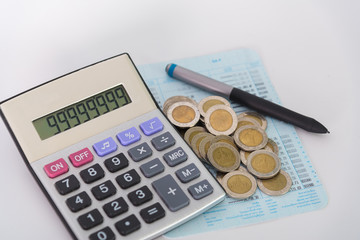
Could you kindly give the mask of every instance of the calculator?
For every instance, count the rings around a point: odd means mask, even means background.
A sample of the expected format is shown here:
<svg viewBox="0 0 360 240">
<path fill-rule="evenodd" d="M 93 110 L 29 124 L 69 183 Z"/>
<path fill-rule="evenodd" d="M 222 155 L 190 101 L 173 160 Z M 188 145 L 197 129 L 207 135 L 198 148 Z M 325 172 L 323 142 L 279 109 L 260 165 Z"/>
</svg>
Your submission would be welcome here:
<svg viewBox="0 0 360 240">
<path fill-rule="evenodd" d="M 128 54 L 124 53 L 88 66 L 50 81 L 11 98 L 0 104 L 0 113 L 18 148 L 26 164 L 51 204 L 74 239 L 152 239 L 182 224 L 219 203 L 225 198 L 225 192 L 164 115 L 155 101 Z"/>
</svg>

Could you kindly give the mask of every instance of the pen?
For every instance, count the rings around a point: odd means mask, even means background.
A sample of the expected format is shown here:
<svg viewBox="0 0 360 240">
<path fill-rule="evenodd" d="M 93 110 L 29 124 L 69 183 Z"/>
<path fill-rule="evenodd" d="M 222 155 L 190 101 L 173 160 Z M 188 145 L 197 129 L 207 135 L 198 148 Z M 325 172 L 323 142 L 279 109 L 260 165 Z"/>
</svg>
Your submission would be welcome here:
<svg viewBox="0 0 360 240">
<path fill-rule="evenodd" d="M 323 125 L 314 119 L 300 114 L 262 98 L 258 97 L 240 89 L 228 85 L 182 67 L 175 64 L 168 64 L 165 69 L 169 76 L 208 91 L 213 92 L 229 99 L 235 102 L 242 104 L 263 114 L 273 117 L 301 128 L 307 131 L 315 133 L 330 133 Z"/>
</svg>

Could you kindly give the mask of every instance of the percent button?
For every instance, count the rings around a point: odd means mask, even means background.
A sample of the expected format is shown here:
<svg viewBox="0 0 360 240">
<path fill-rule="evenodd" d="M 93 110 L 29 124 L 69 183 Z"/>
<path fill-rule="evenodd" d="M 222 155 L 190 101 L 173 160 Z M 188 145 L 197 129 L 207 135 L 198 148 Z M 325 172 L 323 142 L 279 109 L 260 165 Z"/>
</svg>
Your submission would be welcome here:
<svg viewBox="0 0 360 240">
<path fill-rule="evenodd" d="M 131 144 L 140 140 L 141 136 L 140 134 L 135 127 L 131 127 L 133 128 L 128 129 L 117 134 L 117 137 L 120 142 L 123 146 L 127 146 Z"/>
</svg>

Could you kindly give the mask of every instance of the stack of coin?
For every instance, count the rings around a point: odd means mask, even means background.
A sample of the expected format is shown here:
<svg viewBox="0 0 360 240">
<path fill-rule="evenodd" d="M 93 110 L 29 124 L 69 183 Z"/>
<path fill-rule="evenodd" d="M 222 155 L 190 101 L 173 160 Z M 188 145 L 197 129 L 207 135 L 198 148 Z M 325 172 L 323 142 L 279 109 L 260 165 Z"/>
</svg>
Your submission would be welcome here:
<svg viewBox="0 0 360 240">
<path fill-rule="evenodd" d="M 289 191 L 292 184 L 291 178 L 285 171 L 281 170 L 281 164 L 279 156 L 278 158 L 279 149 L 275 141 L 269 139 L 266 133 L 267 122 L 265 117 L 255 112 L 244 112 L 236 116 L 228 101 L 221 97 L 214 96 L 206 97 L 197 104 L 194 100 L 181 96 L 176 96 L 168 99 L 164 104 L 163 110 L 171 122 L 180 129 L 185 130 L 184 139 L 191 147 L 196 154 L 201 160 L 214 167 L 217 171 L 217 178 L 224 188 L 230 197 L 241 199 L 247 198 L 254 194 L 258 185 L 260 190 L 266 194 L 274 196 L 282 195 Z"/>
</svg>

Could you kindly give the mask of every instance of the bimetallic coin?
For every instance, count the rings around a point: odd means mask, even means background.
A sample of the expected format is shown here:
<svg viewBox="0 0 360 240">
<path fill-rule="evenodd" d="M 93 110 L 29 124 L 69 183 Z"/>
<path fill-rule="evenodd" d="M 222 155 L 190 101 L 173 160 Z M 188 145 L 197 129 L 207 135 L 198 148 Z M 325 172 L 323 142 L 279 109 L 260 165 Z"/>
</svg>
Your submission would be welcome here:
<svg viewBox="0 0 360 240">
<path fill-rule="evenodd" d="M 238 168 L 240 164 L 240 159 L 239 152 L 234 147 L 227 143 L 216 143 L 211 145 L 207 153 L 207 156 L 209 161 L 218 171 L 223 172 L 229 172 L 234 170 Z"/>
<path fill-rule="evenodd" d="M 252 151 L 257 150 L 263 148 L 266 144 L 268 140 L 267 134 L 265 132 L 262 128 L 255 126 L 250 125 L 246 125 L 237 129 L 233 137 L 237 146 L 246 151 Z"/>
<path fill-rule="evenodd" d="M 240 119 L 238 115 L 238 122 L 237 129 L 243 126 L 248 125 L 252 125 L 261 127 L 261 126 L 258 121 L 257 122 L 254 118 L 246 117 L 240 117 Z"/>
<path fill-rule="evenodd" d="M 273 139 L 268 138 L 268 141 L 264 148 L 266 150 L 272 151 L 273 152 L 277 155 L 279 154 L 279 150 L 278 146 L 275 141 L 271 140 Z"/>
<path fill-rule="evenodd" d="M 212 136 L 208 136 L 202 139 L 199 145 L 199 149 L 200 157 L 204 160 L 209 163 L 207 157 L 207 153 L 209 148 L 210 148 L 212 140 L 215 136 L 211 135 Z"/>
<path fill-rule="evenodd" d="M 248 111 L 241 113 L 238 115 L 238 118 L 247 117 L 253 118 L 255 120 L 260 124 L 261 128 L 265 130 L 267 127 L 267 122 L 266 118 L 262 115 L 256 112 Z"/>
<path fill-rule="evenodd" d="M 248 158 L 247 164 L 247 168 L 250 173 L 257 177 L 261 179 L 268 179 L 273 177 L 279 172 L 281 167 L 281 163 L 279 157 L 275 154 L 272 152 L 265 150 L 258 150 L 251 153 Z"/>
<path fill-rule="evenodd" d="M 199 133 L 194 136 L 191 142 L 191 146 L 193 150 L 199 158 L 201 158 L 199 150 L 200 143 L 205 137 L 212 136 L 211 134 L 206 132 L 201 132 L 203 133 Z"/>
<path fill-rule="evenodd" d="M 187 130 L 184 135 L 184 139 L 190 146 L 191 142 L 191 141 L 195 135 L 202 132 L 206 132 L 206 129 L 204 127 L 196 126 L 194 127 L 192 127 L 188 129 Z"/>
<path fill-rule="evenodd" d="M 292 183 L 292 181 L 288 173 L 282 170 L 280 170 L 280 172 L 272 178 L 268 179 L 258 179 L 257 182 L 258 185 L 260 190 L 266 194 L 272 196 L 278 196 L 283 195 L 289 191 L 291 187 Z"/>
<path fill-rule="evenodd" d="M 240 159 L 242 163 L 246 166 L 247 166 L 247 162 L 248 156 L 249 156 L 251 152 L 246 151 L 242 150 L 240 150 Z"/>
<path fill-rule="evenodd" d="M 223 105 L 216 105 L 211 107 L 210 107 L 206 113 L 205 118 L 205 123 L 207 130 L 211 133 L 215 135 L 228 135 L 232 134 L 235 130 L 237 126 L 237 119 L 236 115 L 234 111 L 231 107 Z"/>
<path fill-rule="evenodd" d="M 230 104 L 225 98 L 218 96 L 210 96 L 203 99 L 199 102 L 198 107 L 200 113 L 202 117 L 205 117 L 205 115 L 209 108 L 215 105 L 223 105 L 230 106 Z"/>
<path fill-rule="evenodd" d="M 187 102 L 178 102 L 173 104 L 169 107 L 169 108 L 167 112 L 167 116 L 172 124 L 178 127 L 183 128 L 192 127 L 199 121 L 200 115 L 200 114 L 197 108 L 194 104 Z"/>
<path fill-rule="evenodd" d="M 183 96 L 174 96 L 169 98 L 164 102 L 163 107 L 163 111 L 167 116 L 167 112 L 170 106 L 175 103 L 178 102 L 188 102 L 194 104 L 196 106 L 197 106 L 197 102 L 194 100 L 190 98 Z"/>
<path fill-rule="evenodd" d="M 237 149 L 237 145 L 235 143 L 233 138 L 227 135 L 220 135 L 216 136 L 212 139 L 211 144 L 213 144 L 219 142 L 223 142 L 227 143 L 231 145 Z"/>
<path fill-rule="evenodd" d="M 239 199 L 243 199 L 247 198 L 251 196 L 255 193 L 257 186 L 255 178 L 250 174 L 245 171 L 241 170 L 242 171 L 235 171 L 228 173 L 223 177 L 221 181 L 222 185 L 229 196 L 233 198 Z"/>
</svg>

